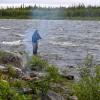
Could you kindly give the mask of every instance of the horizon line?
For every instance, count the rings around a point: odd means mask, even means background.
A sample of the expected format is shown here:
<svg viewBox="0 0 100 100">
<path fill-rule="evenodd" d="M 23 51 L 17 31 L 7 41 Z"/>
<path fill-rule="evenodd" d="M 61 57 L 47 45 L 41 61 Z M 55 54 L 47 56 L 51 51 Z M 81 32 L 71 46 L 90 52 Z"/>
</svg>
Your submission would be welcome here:
<svg viewBox="0 0 100 100">
<path fill-rule="evenodd" d="M 98 6 L 96 7 L 100 6 L 100 5 L 87 5 L 87 6 L 82 3 L 83 4 L 76 4 L 78 5 L 74 4 L 70 5 L 71 6 L 65 5 L 59 4 L 61 5 L 57 4 L 43 4 L 29 3 L 4 3 L 6 4 L 2 3 L 1 5 L 0 3 L 0 8 L 15 7 L 13 8 L 19 7 L 23 5 L 24 5 L 24 7 L 30 6 L 34 7 L 36 5 L 38 7 L 47 7 L 45 8 L 52 7 L 50 8 L 54 7 L 53 8 L 66 7 L 64 8 L 72 7 L 76 6 L 76 7 L 80 5 L 84 5 L 85 7 L 92 6 Z"/>
</svg>

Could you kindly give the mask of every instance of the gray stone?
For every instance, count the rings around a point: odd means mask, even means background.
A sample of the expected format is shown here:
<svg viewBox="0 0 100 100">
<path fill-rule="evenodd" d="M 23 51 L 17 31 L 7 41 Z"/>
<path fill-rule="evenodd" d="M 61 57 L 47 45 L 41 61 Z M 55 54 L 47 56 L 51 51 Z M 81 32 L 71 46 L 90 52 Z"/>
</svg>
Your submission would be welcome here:
<svg viewBox="0 0 100 100">
<path fill-rule="evenodd" d="M 15 67 L 19 67 L 20 69 L 23 65 L 23 62 L 21 56 L 15 53 L 8 52 L 0 51 L 0 64 L 6 65 L 9 64 Z"/>
<path fill-rule="evenodd" d="M 58 94 L 53 91 L 49 91 L 47 97 L 48 95 L 48 100 L 65 100 L 62 96 Z"/>
<path fill-rule="evenodd" d="M 61 75 L 62 77 L 67 79 L 70 80 L 74 80 L 75 79 L 73 75 L 63 75 L 65 74 Z"/>
<path fill-rule="evenodd" d="M 6 66 L 0 65 L 0 70 L 3 74 L 7 74 L 8 72 L 8 68 Z M 16 72 L 16 73 L 20 78 L 23 74 L 23 73 L 21 69 L 20 68 L 12 67 Z"/>
<path fill-rule="evenodd" d="M 40 78 L 45 76 L 47 74 L 43 72 L 41 72 L 33 71 L 29 73 L 30 77 L 39 77 Z"/>
<path fill-rule="evenodd" d="M 78 100 L 77 96 L 72 96 L 71 95 L 70 100 Z"/>
</svg>

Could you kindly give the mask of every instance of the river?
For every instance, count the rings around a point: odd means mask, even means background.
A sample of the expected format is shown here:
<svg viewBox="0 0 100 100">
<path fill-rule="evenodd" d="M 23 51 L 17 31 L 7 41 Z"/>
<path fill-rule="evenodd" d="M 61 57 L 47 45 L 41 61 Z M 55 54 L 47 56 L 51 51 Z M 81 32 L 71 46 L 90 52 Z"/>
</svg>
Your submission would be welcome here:
<svg viewBox="0 0 100 100">
<path fill-rule="evenodd" d="M 0 48 L 1 50 L 20 51 L 26 50 L 31 56 L 32 52 L 32 48 L 31 37 L 36 28 L 37 29 L 38 29 L 40 34 L 42 38 L 39 42 L 39 48 L 38 53 L 43 57 L 48 60 L 48 62 L 56 65 L 62 67 L 71 66 L 75 66 L 81 63 L 83 63 L 84 59 L 88 53 L 94 56 L 95 61 L 100 64 L 100 21 L 90 21 L 72 20 L 35 20 L 9 19 L 0 19 Z"/>
</svg>

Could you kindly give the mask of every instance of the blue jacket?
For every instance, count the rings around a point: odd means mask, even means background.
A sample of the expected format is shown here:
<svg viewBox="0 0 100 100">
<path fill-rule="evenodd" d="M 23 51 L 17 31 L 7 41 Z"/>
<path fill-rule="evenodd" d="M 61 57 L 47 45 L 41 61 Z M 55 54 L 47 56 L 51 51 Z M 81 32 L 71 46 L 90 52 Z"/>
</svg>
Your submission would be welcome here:
<svg viewBox="0 0 100 100">
<path fill-rule="evenodd" d="M 33 33 L 32 38 L 32 43 L 37 43 L 38 40 L 42 38 L 41 37 L 38 32 L 38 30 L 37 30 Z"/>
</svg>

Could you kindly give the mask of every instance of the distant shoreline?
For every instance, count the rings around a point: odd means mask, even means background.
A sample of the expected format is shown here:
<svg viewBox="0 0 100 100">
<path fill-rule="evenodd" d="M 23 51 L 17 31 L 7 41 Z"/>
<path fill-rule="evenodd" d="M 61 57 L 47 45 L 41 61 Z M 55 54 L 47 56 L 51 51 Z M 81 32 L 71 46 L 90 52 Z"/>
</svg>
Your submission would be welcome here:
<svg viewBox="0 0 100 100">
<path fill-rule="evenodd" d="M 93 20 L 96 21 L 100 21 L 100 17 L 95 18 L 93 17 L 78 17 L 64 18 L 65 19 L 59 18 L 53 18 L 55 19 L 51 18 L 53 19 L 48 18 L 50 19 L 46 18 L 40 18 L 42 19 L 37 18 L 33 18 L 19 17 L 0 17 L 0 21 L 2 19 L 20 19 L 18 20 L 23 19 L 21 20 L 25 19 L 23 20 L 27 19 L 25 20 L 29 19 L 38 20 L 84 20 L 82 21 L 87 20 L 91 20 L 89 21 Z"/>
<path fill-rule="evenodd" d="M 44 20 L 42 19 L 47 20 L 100 20 L 100 7 L 94 6 L 93 7 L 91 6 L 85 7 L 84 5 L 80 5 L 76 7 L 75 6 L 66 8 L 65 7 L 53 8 L 37 7 L 36 4 L 33 8 L 32 6 L 24 7 L 23 5 L 17 8 L 12 8 L 0 9 L 0 19 L 37 19 Z"/>
</svg>

